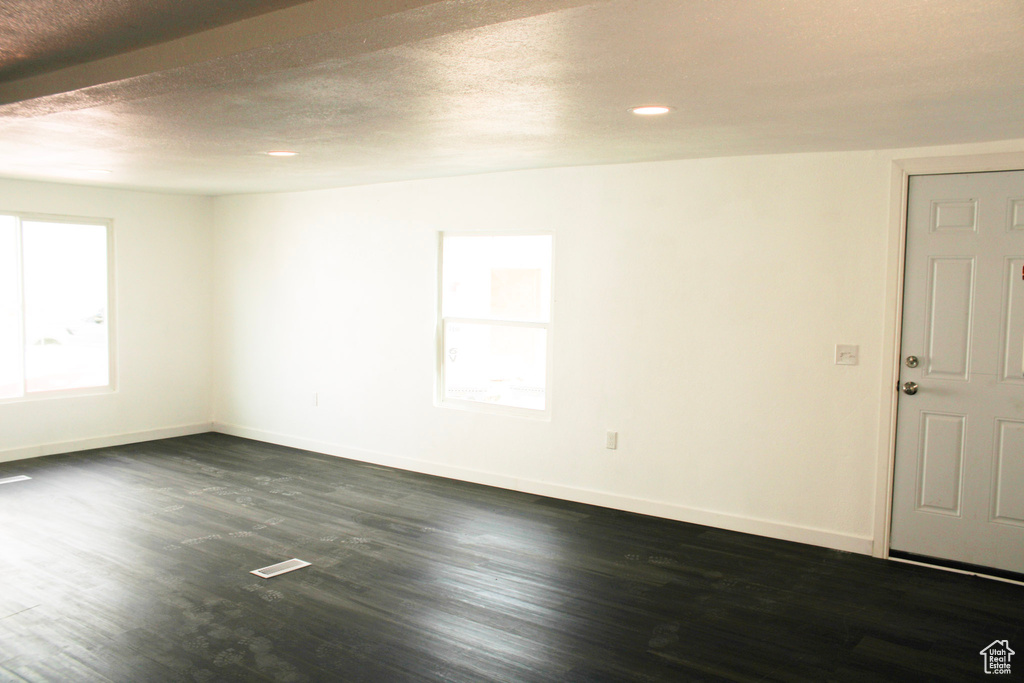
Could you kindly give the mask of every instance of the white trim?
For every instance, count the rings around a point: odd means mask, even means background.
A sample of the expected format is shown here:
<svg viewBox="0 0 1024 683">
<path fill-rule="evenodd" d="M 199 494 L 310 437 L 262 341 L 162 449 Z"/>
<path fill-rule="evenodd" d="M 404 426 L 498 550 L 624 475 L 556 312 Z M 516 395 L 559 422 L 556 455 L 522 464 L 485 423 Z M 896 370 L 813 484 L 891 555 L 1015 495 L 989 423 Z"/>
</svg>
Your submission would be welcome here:
<svg viewBox="0 0 1024 683">
<path fill-rule="evenodd" d="M 87 397 L 113 394 L 117 391 L 107 384 L 102 386 L 38 391 L 29 392 L 19 396 L 0 399 L 0 406 L 12 404 L 29 403 L 40 401 L 49 401 L 58 399 Z"/>
<path fill-rule="evenodd" d="M 544 410 L 523 407 L 448 397 L 442 397 L 435 400 L 434 407 L 440 409 L 462 411 L 524 419 L 545 422 L 552 422 L 551 413 L 549 404 Z M 546 394 L 545 399 L 549 400 Z"/>
<path fill-rule="evenodd" d="M 198 423 L 120 434 L 94 437 L 22 447 L 0 451 L 0 462 L 6 462 L 57 454 L 61 454 L 93 449 L 203 433 L 213 431 L 213 424 L 209 422 Z"/>
<path fill-rule="evenodd" d="M 16 215 L 15 220 L 16 226 L 15 230 L 16 234 L 15 245 L 17 252 L 17 261 L 16 268 L 18 299 L 18 341 L 20 348 L 19 358 L 20 386 L 20 394 L 17 398 L 24 398 L 27 394 L 27 346 L 26 342 L 27 336 L 25 318 L 26 303 L 25 296 L 25 279 L 24 274 L 23 219 Z"/>
<path fill-rule="evenodd" d="M 863 554 L 872 553 L 871 538 L 773 521 L 743 517 L 656 501 L 520 478 L 468 468 L 437 463 L 374 451 L 345 447 L 341 445 L 236 425 L 214 422 L 212 429 L 216 432 L 398 469 L 544 496 L 729 530 Z"/>
<path fill-rule="evenodd" d="M 436 310 L 434 392 L 433 404 L 435 408 L 459 410 L 550 422 L 552 417 L 553 393 L 552 389 L 554 365 L 554 291 L 556 242 L 555 233 L 549 230 L 531 231 L 497 230 L 463 231 L 442 231 L 438 232 L 437 255 L 437 269 L 435 276 L 437 297 Z M 551 241 L 548 274 L 548 321 L 520 320 L 509 318 L 444 316 L 444 241 L 446 237 L 534 237 L 549 236 Z M 445 325 L 451 322 L 482 325 L 496 325 L 546 330 L 545 407 L 541 409 L 453 398 L 445 396 Z"/>
<path fill-rule="evenodd" d="M 118 302 L 117 291 L 117 269 L 114 221 L 112 218 L 106 220 L 107 236 L 107 272 L 108 276 L 107 285 L 108 289 L 107 312 L 108 383 L 107 387 L 111 393 L 117 393 L 119 384 L 118 361 L 118 341 L 119 337 L 117 307 Z"/>
<path fill-rule="evenodd" d="M 940 570 L 954 573 L 988 579 L 1017 585 L 1024 586 L 1024 582 L 993 575 L 950 567 L 897 557 L 888 557 L 890 561 L 898 562 L 921 567 Z"/>
<path fill-rule="evenodd" d="M 117 393 L 116 314 L 116 293 L 114 237 L 113 218 L 70 216 L 25 212 L 0 211 L 0 215 L 14 218 L 16 222 L 17 277 L 18 281 L 20 365 L 21 389 L 19 396 L 0 398 L 0 404 L 18 403 L 27 401 Z M 29 391 L 27 374 L 26 311 L 24 259 L 24 226 L 25 222 L 80 226 L 92 226 L 104 229 L 106 252 L 106 317 L 107 383 L 97 386 L 75 387 L 67 389 Z"/>
<path fill-rule="evenodd" d="M 889 559 L 889 551 L 893 489 L 892 483 L 895 461 L 896 415 L 898 393 L 896 387 L 899 375 L 903 296 L 903 275 L 906 244 L 906 206 L 909 177 L 913 175 L 1007 171 L 1024 169 L 1024 152 L 896 159 L 892 161 L 888 250 L 888 264 L 886 274 L 886 314 L 882 353 L 883 362 L 879 420 L 879 449 L 876 484 L 873 556 Z"/>
<path fill-rule="evenodd" d="M 461 324 L 471 324 L 516 327 L 520 328 L 549 329 L 551 323 L 526 320 L 506 319 L 482 317 L 475 318 L 452 316 L 442 318 L 442 322 Z"/>
</svg>

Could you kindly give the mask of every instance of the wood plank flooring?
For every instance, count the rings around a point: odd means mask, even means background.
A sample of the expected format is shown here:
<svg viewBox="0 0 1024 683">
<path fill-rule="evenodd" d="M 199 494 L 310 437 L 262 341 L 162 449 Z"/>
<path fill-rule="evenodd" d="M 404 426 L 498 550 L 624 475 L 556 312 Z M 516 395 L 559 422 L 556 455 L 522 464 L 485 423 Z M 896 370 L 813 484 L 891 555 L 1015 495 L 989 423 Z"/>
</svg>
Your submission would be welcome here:
<svg viewBox="0 0 1024 683">
<path fill-rule="evenodd" d="M 980 650 L 998 638 L 1022 653 L 1007 681 L 1024 679 L 1024 587 L 855 555 L 404 472 L 216 434 L 205 434 L 0 465 L 0 478 L 26 474 L 33 479 L 0 486 L 0 681 L 352 681 L 576 681 L 960 681 L 985 678 Z M 294 556 L 314 565 L 266 581 L 247 572 Z"/>
</svg>

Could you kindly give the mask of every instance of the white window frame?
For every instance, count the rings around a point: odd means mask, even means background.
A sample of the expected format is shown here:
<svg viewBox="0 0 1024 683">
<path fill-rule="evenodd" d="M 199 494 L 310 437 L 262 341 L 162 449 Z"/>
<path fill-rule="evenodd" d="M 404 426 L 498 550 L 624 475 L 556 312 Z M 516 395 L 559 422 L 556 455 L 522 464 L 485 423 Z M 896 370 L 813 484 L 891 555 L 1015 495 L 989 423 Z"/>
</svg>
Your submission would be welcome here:
<svg viewBox="0 0 1024 683">
<path fill-rule="evenodd" d="M 553 366 L 553 338 L 556 242 L 553 231 L 438 231 L 438 255 L 436 279 L 437 285 L 435 395 L 435 406 L 476 412 L 536 419 L 550 421 L 552 413 L 553 393 L 552 388 Z M 443 315 L 443 293 L 444 240 L 445 236 L 454 237 L 525 237 L 546 236 L 551 238 L 551 253 L 548 322 L 521 321 L 494 317 L 460 317 Z M 542 410 L 445 397 L 445 326 L 448 322 L 473 324 L 506 325 L 523 328 L 540 328 L 546 330 L 545 398 L 545 406 Z"/>
<path fill-rule="evenodd" d="M 19 397 L 0 398 L 0 405 L 67 397 L 91 396 L 117 392 L 116 340 L 115 271 L 115 257 L 113 223 L 111 219 L 38 213 L 5 211 L 0 210 L 0 216 L 17 219 L 18 225 L 16 241 L 18 249 L 17 277 L 20 300 L 19 332 L 21 353 L 20 357 L 22 392 Z M 38 222 L 101 226 L 105 228 L 106 236 L 107 298 L 107 333 L 108 371 L 107 384 L 101 386 L 30 392 L 26 391 L 25 363 L 25 312 L 22 240 L 22 226 L 23 222 Z"/>
</svg>

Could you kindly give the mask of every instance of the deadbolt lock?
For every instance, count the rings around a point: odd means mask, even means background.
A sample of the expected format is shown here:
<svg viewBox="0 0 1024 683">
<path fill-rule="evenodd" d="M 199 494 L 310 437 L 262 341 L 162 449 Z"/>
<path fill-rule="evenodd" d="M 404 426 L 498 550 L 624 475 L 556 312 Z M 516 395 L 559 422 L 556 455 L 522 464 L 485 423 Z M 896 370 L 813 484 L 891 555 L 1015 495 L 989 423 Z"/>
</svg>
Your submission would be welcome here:
<svg viewBox="0 0 1024 683">
<path fill-rule="evenodd" d="M 918 367 L 919 363 L 918 357 L 911 355 L 906 358 L 905 363 L 908 368 L 914 368 Z"/>
</svg>

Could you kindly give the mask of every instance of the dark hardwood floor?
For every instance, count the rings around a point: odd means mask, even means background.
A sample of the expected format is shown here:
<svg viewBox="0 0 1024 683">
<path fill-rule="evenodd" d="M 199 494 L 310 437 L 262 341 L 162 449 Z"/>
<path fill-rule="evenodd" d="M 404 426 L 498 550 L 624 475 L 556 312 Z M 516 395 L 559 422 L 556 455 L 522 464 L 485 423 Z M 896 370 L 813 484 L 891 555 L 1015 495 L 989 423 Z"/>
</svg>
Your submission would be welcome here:
<svg viewBox="0 0 1024 683">
<path fill-rule="evenodd" d="M 0 485 L 0 681 L 539 681 L 959 681 L 985 678 L 980 650 L 998 638 L 1022 653 L 1007 681 L 1024 678 L 1024 587 L 850 554 L 403 472 L 216 434 L 206 434 L 0 465 L 0 478 L 28 474 L 30 481 Z M 314 565 L 265 581 L 248 571 L 296 556 Z"/>
</svg>

